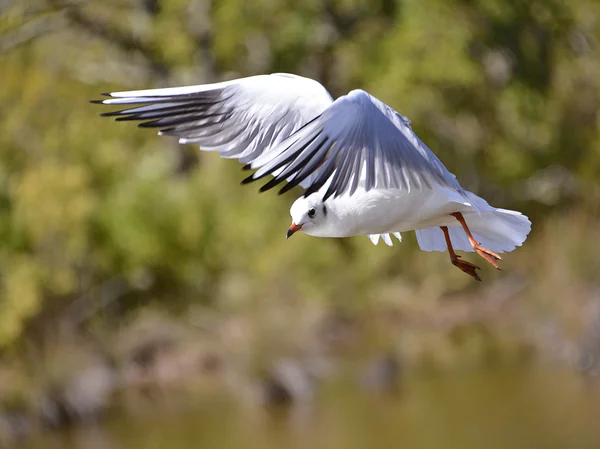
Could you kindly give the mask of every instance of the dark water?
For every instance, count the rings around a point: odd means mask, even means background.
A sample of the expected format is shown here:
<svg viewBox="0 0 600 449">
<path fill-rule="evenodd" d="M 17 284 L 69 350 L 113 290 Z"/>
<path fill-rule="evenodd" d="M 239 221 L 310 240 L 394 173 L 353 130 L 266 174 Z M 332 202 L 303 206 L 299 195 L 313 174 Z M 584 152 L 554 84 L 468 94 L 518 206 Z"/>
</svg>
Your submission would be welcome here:
<svg viewBox="0 0 600 449">
<path fill-rule="evenodd" d="M 600 448 L 600 384 L 595 384 L 564 368 L 551 366 L 510 367 L 481 368 L 419 376 L 411 375 L 403 380 L 401 390 L 396 395 L 365 391 L 351 382 L 336 381 L 320 387 L 311 401 L 292 407 L 265 408 L 249 401 L 237 400 L 217 390 L 196 397 L 181 393 L 162 393 L 135 399 L 139 403 L 125 412 L 114 411 L 102 425 L 88 425 L 60 433 L 49 433 L 38 436 L 25 447 L 29 449 L 55 448 L 76 449 L 214 448 L 219 449 L 345 448 L 473 449 Z"/>
</svg>

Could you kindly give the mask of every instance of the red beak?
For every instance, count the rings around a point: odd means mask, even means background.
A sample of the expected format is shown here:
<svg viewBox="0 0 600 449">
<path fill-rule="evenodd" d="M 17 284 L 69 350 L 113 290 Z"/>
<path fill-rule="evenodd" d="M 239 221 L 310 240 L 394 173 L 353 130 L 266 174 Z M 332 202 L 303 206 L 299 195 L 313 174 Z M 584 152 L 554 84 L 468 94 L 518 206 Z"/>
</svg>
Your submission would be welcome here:
<svg viewBox="0 0 600 449">
<path fill-rule="evenodd" d="M 287 232 L 286 237 L 286 238 L 290 238 L 293 234 L 302 228 L 302 225 L 298 225 L 294 223 L 292 223 Z"/>
</svg>

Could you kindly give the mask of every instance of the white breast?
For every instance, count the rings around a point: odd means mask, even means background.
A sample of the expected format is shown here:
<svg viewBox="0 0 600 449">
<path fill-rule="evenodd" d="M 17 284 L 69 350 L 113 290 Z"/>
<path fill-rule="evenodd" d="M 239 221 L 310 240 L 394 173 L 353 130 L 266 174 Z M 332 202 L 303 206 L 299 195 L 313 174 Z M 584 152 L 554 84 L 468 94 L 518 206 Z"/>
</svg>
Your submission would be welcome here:
<svg viewBox="0 0 600 449">
<path fill-rule="evenodd" d="M 323 237 L 346 237 L 359 235 L 401 232 L 452 223 L 453 219 L 449 214 L 457 211 L 459 207 L 471 207 L 458 192 L 440 186 L 436 186 L 431 189 L 407 192 L 403 190 L 383 190 L 375 189 L 368 191 L 361 189 L 357 190 L 352 196 L 346 195 L 329 199 L 325 202 L 329 212 L 328 223 L 323 229 L 317 230 L 312 235 Z"/>
</svg>

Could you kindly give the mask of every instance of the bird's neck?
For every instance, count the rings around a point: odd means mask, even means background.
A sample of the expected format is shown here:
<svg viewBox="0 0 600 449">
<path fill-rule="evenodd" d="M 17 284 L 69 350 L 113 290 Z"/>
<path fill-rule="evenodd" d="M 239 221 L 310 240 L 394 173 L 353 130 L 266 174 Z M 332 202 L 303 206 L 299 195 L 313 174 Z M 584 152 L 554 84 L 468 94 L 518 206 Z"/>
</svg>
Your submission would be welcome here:
<svg viewBox="0 0 600 449">
<path fill-rule="evenodd" d="M 325 222 L 322 231 L 326 237 L 346 237 L 355 235 L 355 221 L 351 202 L 345 201 L 343 197 L 338 197 L 336 198 L 330 198 L 323 203 L 327 212 Z"/>
</svg>

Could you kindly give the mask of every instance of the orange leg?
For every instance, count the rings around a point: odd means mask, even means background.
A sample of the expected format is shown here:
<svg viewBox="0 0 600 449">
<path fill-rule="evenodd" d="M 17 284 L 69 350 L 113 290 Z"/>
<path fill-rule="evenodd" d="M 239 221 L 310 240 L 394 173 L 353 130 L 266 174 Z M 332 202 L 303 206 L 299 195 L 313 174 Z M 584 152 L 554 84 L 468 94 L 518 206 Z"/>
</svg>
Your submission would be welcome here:
<svg viewBox="0 0 600 449">
<path fill-rule="evenodd" d="M 488 249 L 483 247 L 480 243 L 475 240 L 469 229 L 463 216 L 460 212 L 450 214 L 453 216 L 459 221 L 467 235 L 467 236 L 472 247 L 481 257 L 497 269 L 501 270 L 499 266 L 496 261 L 502 259 L 499 255 L 492 251 Z"/>
<path fill-rule="evenodd" d="M 447 226 L 440 226 L 440 227 L 444 234 L 448 250 L 452 264 L 464 272 L 475 278 L 476 280 L 481 281 L 479 276 L 476 271 L 476 270 L 481 268 L 467 261 L 461 260 L 459 255 L 454 252 L 448 230 Z"/>
</svg>

